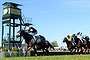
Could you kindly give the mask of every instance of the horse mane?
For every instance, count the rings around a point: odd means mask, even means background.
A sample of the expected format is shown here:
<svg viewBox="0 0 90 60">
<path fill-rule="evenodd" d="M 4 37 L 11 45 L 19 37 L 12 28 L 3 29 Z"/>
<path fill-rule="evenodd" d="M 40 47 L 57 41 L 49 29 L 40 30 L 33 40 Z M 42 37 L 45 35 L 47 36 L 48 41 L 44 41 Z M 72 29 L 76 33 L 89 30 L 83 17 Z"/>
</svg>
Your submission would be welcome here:
<svg viewBox="0 0 90 60">
<path fill-rule="evenodd" d="M 22 34 L 23 34 L 23 38 L 24 38 L 26 43 L 29 44 L 29 42 L 33 37 L 33 36 L 23 30 L 21 30 Z M 28 37 L 29 37 L 29 38 L 28 39 Z"/>
</svg>

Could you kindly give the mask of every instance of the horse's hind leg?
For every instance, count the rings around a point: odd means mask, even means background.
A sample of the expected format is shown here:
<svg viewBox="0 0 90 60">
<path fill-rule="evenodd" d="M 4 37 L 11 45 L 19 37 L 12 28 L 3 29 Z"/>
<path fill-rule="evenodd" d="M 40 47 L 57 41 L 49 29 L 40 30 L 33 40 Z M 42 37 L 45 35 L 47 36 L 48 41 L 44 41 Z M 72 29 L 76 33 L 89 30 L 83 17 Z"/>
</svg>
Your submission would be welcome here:
<svg viewBox="0 0 90 60">
<path fill-rule="evenodd" d="M 48 53 L 49 53 L 48 49 L 45 49 L 47 54 Z"/>
<path fill-rule="evenodd" d="M 83 53 L 83 47 L 79 48 L 81 49 L 80 52 L 82 55 Z"/>
<path fill-rule="evenodd" d="M 34 46 L 34 54 L 36 57 L 38 53 L 37 52 L 37 48 L 38 47 Z"/>
</svg>

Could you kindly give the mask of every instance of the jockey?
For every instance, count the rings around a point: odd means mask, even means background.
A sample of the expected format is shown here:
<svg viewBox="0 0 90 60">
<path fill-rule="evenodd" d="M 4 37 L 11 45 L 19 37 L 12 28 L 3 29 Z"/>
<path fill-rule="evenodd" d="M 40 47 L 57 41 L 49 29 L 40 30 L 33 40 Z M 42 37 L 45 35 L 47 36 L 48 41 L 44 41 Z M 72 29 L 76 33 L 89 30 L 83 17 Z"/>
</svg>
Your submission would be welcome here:
<svg viewBox="0 0 90 60">
<path fill-rule="evenodd" d="M 76 37 L 80 39 L 83 44 L 83 39 L 84 37 L 81 32 L 79 32 L 75 35 L 78 36 Z"/>
<path fill-rule="evenodd" d="M 38 33 L 36 29 L 32 27 L 29 27 L 29 26 L 24 29 L 29 33 L 34 36 Z"/>
<path fill-rule="evenodd" d="M 80 32 L 77 32 L 76 37 L 77 35 L 77 39 L 78 37 L 81 41 L 81 37 Z"/>
<path fill-rule="evenodd" d="M 34 36 L 38 33 L 36 29 L 32 27 L 31 26 L 29 30 L 30 34 L 32 34 Z"/>
<path fill-rule="evenodd" d="M 69 41 L 75 46 L 76 46 L 75 39 L 74 38 L 75 34 L 71 35 L 73 36 L 67 35 L 68 42 Z"/>
<path fill-rule="evenodd" d="M 89 42 L 89 37 L 85 35 L 85 37 L 83 37 L 83 43 L 86 44 L 87 44 L 88 40 Z"/>
<path fill-rule="evenodd" d="M 89 37 L 89 36 L 85 35 L 86 42 L 87 40 L 88 42 L 90 38 Z"/>
<path fill-rule="evenodd" d="M 74 33 L 72 36 L 72 43 L 75 47 L 76 45 L 75 39 L 76 35 Z"/>
<path fill-rule="evenodd" d="M 25 31 L 28 32 L 30 27 L 28 25 L 26 28 L 25 26 Z"/>
<path fill-rule="evenodd" d="M 72 42 L 70 41 L 72 41 L 72 36 L 68 35 L 67 36 L 68 41 Z"/>
<path fill-rule="evenodd" d="M 32 27 L 29 27 L 29 26 L 25 28 L 26 31 L 33 36 L 36 41 L 35 36 L 37 33 L 38 33 L 36 29 Z"/>
</svg>

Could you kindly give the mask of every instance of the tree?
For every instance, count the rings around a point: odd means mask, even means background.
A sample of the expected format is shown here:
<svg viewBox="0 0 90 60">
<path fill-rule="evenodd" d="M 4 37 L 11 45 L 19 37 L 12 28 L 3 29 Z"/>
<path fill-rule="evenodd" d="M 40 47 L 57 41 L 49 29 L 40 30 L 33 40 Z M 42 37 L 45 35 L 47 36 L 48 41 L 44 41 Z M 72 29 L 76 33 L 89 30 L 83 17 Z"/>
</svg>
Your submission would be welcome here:
<svg viewBox="0 0 90 60">
<path fill-rule="evenodd" d="M 51 45 L 54 47 L 58 47 L 57 41 L 53 41 L 52 43 L 51 41 Z"/>
</svg>

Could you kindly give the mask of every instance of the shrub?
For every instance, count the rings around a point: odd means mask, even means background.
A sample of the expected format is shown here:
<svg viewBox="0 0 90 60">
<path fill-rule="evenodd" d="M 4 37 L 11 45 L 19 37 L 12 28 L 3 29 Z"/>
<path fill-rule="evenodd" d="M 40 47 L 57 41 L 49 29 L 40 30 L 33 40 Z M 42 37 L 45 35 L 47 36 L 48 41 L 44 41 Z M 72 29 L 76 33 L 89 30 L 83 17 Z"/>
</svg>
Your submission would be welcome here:
<svg viewBox="0 0 90 60">
<path fill-rule="evenodd" d="M 2 50 L 2 52 L 8 52 L 8 49 L 6 48 L 1 48 Z"/>
<path fill-rule="evenodd" d="M 14 49 L 13 47 L 11 51 L 14 52 L 19 52 L 19 49 L 14 47 Z"/>
<path fill-rule="evenodd" d="M 12 53 L 11 52 L 11 57 L 18 57 L 19 55 L 19 49 L 14 47 L 13 47 L 11 51 Z"/>
</svg>

